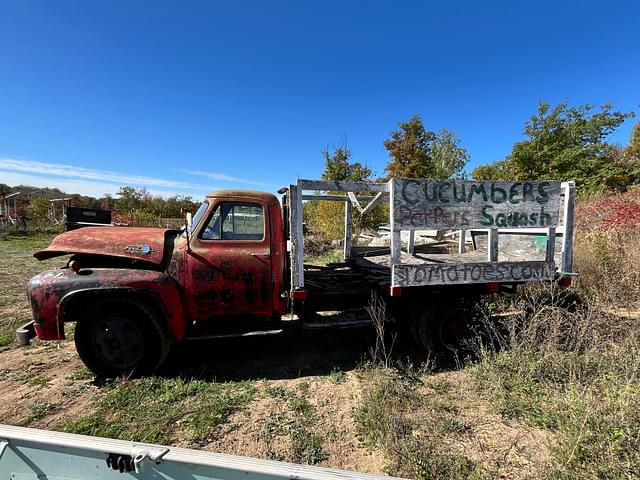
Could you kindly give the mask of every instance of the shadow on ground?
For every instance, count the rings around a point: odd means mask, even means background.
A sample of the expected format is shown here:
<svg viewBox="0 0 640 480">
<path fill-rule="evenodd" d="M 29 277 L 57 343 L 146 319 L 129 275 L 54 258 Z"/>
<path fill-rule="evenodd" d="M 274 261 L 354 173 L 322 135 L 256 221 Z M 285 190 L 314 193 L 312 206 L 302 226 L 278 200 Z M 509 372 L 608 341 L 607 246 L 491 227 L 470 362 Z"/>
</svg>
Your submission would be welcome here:
<svg viewBox="0 0 640 480">
<path fill-rule="evenodd" d="M 334 371 L 350 371 L 372 360 L 371 352 L 375 344 L 375 334 L 372 328 L 354 328 L 316 331 L 304 330 L 293 330 L 270 336 L 193 341 L 175 345 L 158 374 L 165 377 L 184 377 L 223 381 L 292 379 L 303 376 L 318 376 L 327 375 Z M 438 371 L 454 368 L 455 364 L 446 354 L 434 359 L 416 350 L 411 342 L 397 335 L 394 343 L 392 359 L 393 364 L 411 364 L 415 366 L 429 364 L 431 368 L 438 366 Z"/>
</svg>

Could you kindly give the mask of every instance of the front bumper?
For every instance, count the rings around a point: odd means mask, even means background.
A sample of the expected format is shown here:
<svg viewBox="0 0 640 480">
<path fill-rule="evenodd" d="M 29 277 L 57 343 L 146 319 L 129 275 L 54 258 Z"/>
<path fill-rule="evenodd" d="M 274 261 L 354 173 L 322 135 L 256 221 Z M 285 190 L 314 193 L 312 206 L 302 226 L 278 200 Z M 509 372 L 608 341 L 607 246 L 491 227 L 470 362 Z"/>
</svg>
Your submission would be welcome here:
<svg viewBox="0 0 640 480">
<path fill-rule="evenodd" d="M 16 329 L 16 340 L 19 346 L 27 346 L 30 344 L 30 340 L 36 336 L 35 329 L 35 323 L 33 320 L 29 322 Z"/>
</svg>

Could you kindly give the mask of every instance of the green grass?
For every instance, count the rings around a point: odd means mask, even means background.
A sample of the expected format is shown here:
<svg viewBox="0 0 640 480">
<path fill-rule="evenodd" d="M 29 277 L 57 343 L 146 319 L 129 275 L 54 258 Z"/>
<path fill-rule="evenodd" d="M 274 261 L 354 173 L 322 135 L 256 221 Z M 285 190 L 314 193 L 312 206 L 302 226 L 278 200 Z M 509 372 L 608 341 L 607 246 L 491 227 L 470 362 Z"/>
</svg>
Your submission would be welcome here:
<svg viewBox="0 0 640 480">
<path fill-rule="evenodd" d="M 558 466 L 549 475 L 553 478 L 596 478 L 619 479 L 633 478 L 640 470 L 640 386 L 637 375 L 637 352 L 630 347 L 617 349 L 607 353 L 591 351 L 583 354 L 568 352 L 541 352 L 519 349 L 492 354 L 471 370 L 477 391 L 487 398 L 496 412 L 508 418 L 519 418 L 533 426 L 549 429 L 554 432 L 557 440 L 553 453 Z"/>
<path fill-rule="evenodd" d="M 282 412 L 271 412 L 267 418 L 265 424 L 264 436 L 270 447 L 274 440 L 280 437 L 288 437 L 291 443 L 291 460 L 297 463 L 317 464 L 327 457 L 323 449 L 323 438 L 313 431 L 317 418 L 315 409 L 306 398 L 310 386 L 306 381 L 298 384 L 295 391 L 279 385 L 275 386 L 268 385 L 265 389 L 265 393 L 272 397 L 283 401 L 287 408 Z M 270 450 L 269 457 L 282 460 L 281 455 Z"/>
<path fill-rule="evenodd" d="M 45 235 L 23 236 L 16 234 L 5 234 L 0 239 L 0 349 L 15 345 L 15 329 L 32 319 L 31 309 L 25 293 L 28 280 L 33 276 L 46 269 L 55 268 L 65 264 L 66 259 L 53 259 L 40 262 L 33 257 L 34 252 L 48 245 L 54 235 Z"/>
<path fill-rule="evenodd" d="M 120 380 L 105 388 L 96 401 L 92 413 L 69 422 L 62 429 L 68 432 L 152 443 L 170 443 L 179 433 L 192 443 L 199 444 L 212 440 L 215 436 L 217 427 L 226 422 L 232 413 L 243 408 L 254 397 L 255 389 L 249 382 L 219 383 L 188 379 L 166 379 L 154 377 L 132 381 Z"/>
<path fill-rule="evenodd" d="M 354 412 L 357 434 L 362 445 L 371 450 L 382 450 L 389 460 L 387 468 L 389 474 L 408 478 L 429 479 L 462 479 L 475 478 L 477 474 L 474 462 L 443 447 L 449 441 L 461 442 L 460 436 L 467 432 L 469 428 L 466 424 L 457 418 L 457 412 L 453 406 L 442 407 L 442 401 L 437 399 L 432 404 L 419 389 L 422 384 L 419 379 L 400 375 L 396 372 L 373 369 L 365 372 L 365 384 L 361 401 Z"/>
</svg>

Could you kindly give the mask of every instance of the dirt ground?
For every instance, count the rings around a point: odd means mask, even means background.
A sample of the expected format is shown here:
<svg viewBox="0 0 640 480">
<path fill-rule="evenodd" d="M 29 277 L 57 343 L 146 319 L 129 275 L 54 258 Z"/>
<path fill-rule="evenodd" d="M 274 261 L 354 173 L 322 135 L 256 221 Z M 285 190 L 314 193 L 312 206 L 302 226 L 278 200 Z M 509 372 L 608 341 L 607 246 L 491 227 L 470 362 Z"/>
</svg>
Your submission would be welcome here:
<svg viewBox="0 0 640 480">
<path fill-rule="evenodd" d="M 312 358 L 293 354 L 293 362 L 283 362 L 275 367 L 256 369 L 259 379 L 252 380 L 258 392 L 246 408 L 234 413 L 219 429 L 214 442 L 194 445 L 185 438 L 175 442 L 175 446 L 197 448 L 216 452 L 292 461 L 290 439 L 286 434 L 269 435 L 272 422 L 285 422 L 288 409 L 286 400 L 269 395 L 268 391 L 282 387 L 285 391 L 300 392 L 304 386 L 305 394 L 315 413 L 312 429 L 322 440 L 323 458 L 316 464 L 362 472 L 385 473 L 388 460 L 383 452 L 365 449 L 358 438 L 353 414 L 364 388 L 362 376 L 357 369 L 345 372 L 339 370 L 296 375 Z M 0 405 L 0 422 L 61 431 L 67 422 L 87 413 L 101 393 L 101 386 L 95 384 L 77 356 L 72 341 L 41 344 L 26 348 L 11 348 L 0 353 L 0 388 L 3 392 L 3 401 Z M 488 478 L 535 478 L 549 466 L 553 439 L 548 432 L 526 426 L 521 422 L 505 419 L 491 412 L 487 404 L 470 393 L 468 376 L 463 370 L 428 375 L 421 392 L 425 399 L 425 409 L 431 409 L 434 401 L 448 402 L 457 411 L 460 419 L 467 426 L 464 434 L 445 439 L 446 448 L 470 459 L 481 468 Z M 203 378 L 210 378 L 211 370 L 202 365 L 202 355 L 211 349 L 204 346 L 193 355 L 177 358 L 178 351 L 162 374 L 171 377 L 177 374 L 188 375 L 199 369 Z M 246 371 L 240 358 L 233 357 L 225 347 L 217 355 L 226 355 L 235 368 L 228 369 L 222 379 L 241 378 L 240 371 Z M 339 382 L 335 380 L 336 372 L 340 372 Z M 246 360 L 255 366 L 255 358 Z M 418 437 L 422 433 L 417 430 L 412 434 Z"/>
</svg>

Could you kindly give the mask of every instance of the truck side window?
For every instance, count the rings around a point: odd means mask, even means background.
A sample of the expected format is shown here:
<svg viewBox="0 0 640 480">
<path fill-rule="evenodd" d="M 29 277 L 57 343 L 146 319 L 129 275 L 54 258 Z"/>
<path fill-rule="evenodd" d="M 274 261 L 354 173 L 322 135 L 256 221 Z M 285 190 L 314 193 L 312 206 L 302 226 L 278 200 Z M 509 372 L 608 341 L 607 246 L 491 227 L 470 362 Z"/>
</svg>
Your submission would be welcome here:
<svg viewBox="0 0 640 480">
<path fill-rule="evenodd" d="M 218 206 L 208 223 L 203 232 L 202 238 L 206 240 L 262 240 L 264 237 L 264 212 L 262 206 L 258 205 L 241 203 L 224 203 Z"/>
</svg>

